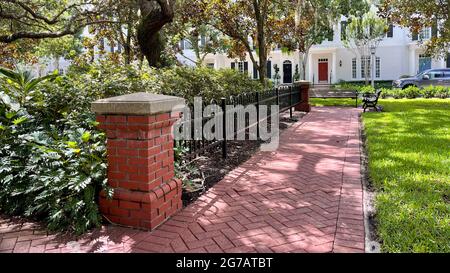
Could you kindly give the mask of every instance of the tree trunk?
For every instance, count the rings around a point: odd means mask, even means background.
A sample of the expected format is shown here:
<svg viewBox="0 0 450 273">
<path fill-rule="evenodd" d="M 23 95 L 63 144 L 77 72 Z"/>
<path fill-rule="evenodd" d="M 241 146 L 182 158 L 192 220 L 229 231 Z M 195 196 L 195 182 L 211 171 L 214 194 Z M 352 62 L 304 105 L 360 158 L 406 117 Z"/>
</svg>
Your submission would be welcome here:
<svg viewBox="0 0 450 273">
<path fill-rule="evenodd" d="M 130 7 L 129 11 L 127 27 L 127 32 L 126 41 L 124 45 L 125 61 L 125 62 L 127 65 L 131 64 L 132 57 L 131 54 L 131 45 L 133 33 L 132 19 L 132 15 L 133 9 Z"/>
<path fill-rule="evenodd" d="M 365 85 L 368 85 L 369 83 L 369 73 L 368 69 L 369 65 L 368 60 L 366 56 L 364 56 L 365 60 Z"/>
<path fill-rule="evenodd" d="M 265 9 L 263 7 L 263 13 L 261 13 L 261 8 L 262 2 L 254 0 L 253 4 L 257 26 L 257 37 L 259 53 L 259 62 L 258 69 L 259 73 L 260 81 L 265 87 L 266 85 L 267 63 L 267 54 L 265 34 L 264 32 L 266 19 L 265 13 Z"/>
<path fill-rule="evenodd" d="M 164 44 L 162 40 L 162 36 L 160 31 L 165 24 L 172 22 L 174 15 L 173 10 L 174 0 L 140 0 L 140 10 L 143 17 L 137 28 L 137 33 L 138 41 L 142 54 L 145 56 L 151 67 L 160 67 L 163 65 L 161 57 L 161 54 L 164 48 Z"/>
</svg>

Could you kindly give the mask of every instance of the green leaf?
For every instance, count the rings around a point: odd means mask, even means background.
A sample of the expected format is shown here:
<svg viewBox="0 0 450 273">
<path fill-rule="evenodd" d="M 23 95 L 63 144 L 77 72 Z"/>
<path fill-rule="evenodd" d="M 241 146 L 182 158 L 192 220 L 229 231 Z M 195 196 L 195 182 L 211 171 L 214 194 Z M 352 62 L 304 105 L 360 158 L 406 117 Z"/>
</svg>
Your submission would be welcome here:
<svg viewBox="0 0 450 273">
<path fill-rule="evenodd" d="M 21 117 L 16 119 L 13 121 L 14 126 L 15 125 L 18 125 L 28 120 L 26 117 Z"/>
<path fill-rule="evenodd" d="M 72 141 L 68 141 L 67 144 L 68 147 L 74 149 L 78 147 L 77 142 Z"/>
<path fill-rule="evenodd" d="M 5 115 L 7 119 L 11 119 L 18 114 L 15 112 L 7 112 Z"/>
<path fill-rule="evenodd" d="M 85 132 L 81 137 L 82 141 L 85 143 L 89 141 L 91 136 L 91 133 L 89 132 Z"/>
</svg>

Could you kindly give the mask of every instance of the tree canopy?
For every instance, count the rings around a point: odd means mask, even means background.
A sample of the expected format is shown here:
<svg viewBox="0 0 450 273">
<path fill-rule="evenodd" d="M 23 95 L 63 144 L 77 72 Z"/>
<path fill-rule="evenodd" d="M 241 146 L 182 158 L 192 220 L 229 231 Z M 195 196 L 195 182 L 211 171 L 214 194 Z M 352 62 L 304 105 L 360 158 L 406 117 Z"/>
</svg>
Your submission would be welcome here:
<svg viewBox="0 0 450 273">
<path fill-rule="evenodd" d="M 450 5 L 448 0 L 425 1 L 409 0 L 382 0 L 380 6 L 380 15 L 386 18 L 391 22 L 410 29 L 414 33 L 418 33 L 423 27 L 431 27 L 433 30 L 433 37 L 424 43 L 428 52 L 436 56 L 441 55 L 445 55 L 448 53 L 450 46 L 450 22 L 449 18 L 450 14 Z"/>
</svg>

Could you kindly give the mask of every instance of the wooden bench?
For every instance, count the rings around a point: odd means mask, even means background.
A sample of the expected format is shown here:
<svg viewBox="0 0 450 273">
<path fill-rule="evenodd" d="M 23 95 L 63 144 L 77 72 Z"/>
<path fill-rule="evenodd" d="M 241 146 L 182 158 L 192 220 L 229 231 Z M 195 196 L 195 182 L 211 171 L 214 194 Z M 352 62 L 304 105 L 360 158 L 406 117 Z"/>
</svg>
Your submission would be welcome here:
<svg viewBox="0 0 450 273">
<path fill-rule="evenodd" d="M 359 95 L 358 91 L 352 90 L 325 90 L 327 89 L 320 90 L 316 90 L 312 89 L 314 90 L 310 90 L 310 98 L 324 98 L 322 99 L 331 98 L 350 98 L 355 99 L 355 107 L 358 107 L 358 99 Z"/>
<path fill-rule="evenodd" d="M 374 108 L 377 112 L 381 111 L 381 108 L 377 106 L 378 100 L 380 96 L 381 92 L 381 89 L 378 89 L 374 94 L 368 93 L 364 93 L 363 96 L 363 100 L 362 98 L 364 112 L 366 112 L 366 109 L 370 107 Z"/>
</svg>

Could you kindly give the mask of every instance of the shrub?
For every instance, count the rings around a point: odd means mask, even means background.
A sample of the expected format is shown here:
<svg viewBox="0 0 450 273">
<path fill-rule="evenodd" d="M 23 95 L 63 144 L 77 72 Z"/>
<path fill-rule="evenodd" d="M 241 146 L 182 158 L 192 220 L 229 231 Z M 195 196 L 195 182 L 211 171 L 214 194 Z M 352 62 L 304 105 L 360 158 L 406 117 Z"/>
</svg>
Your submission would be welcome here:
<svg viewBox="0 0 450 273">
<path fill-rule="evenodd" d="M 363 86 L 359 88 L 359 92 L 362 93 L 375 93 L 375 88 L 371 87 L 373 86 L 367 85 L 365 86 Z"/>
<path fill-rule="evenodd" d="M 382 91 L 380 96 L 382 97 L 380 98 L 394 97 L 394 93 L 397 91 L 395 89 L 381 88 L 381 92 Z"/>
<path fill-rule="evenodd" d="M 1 159 L 0 172 L 0 208 L 4 213 L 32 216 L 38 219 L 43 219 L 47 222 L 50 229 L 65 229 L 80 233 L 100 223 L 101 218 L 95 201 L 101 188 L 106 189 L 105 139 L 103 134 L 96 131 L 93 115 L 88 112 L 82 113 L 72 112 L 63 114 L 62 119 L 49 120 L 50 113 L 40 112 L 36 109 L 45 109 L 32 99 L 26 103 L 20 104 L 9 96 L 4 88 L 0 93 L 0 155 Z"/>
<path fill-rule="evenodd" d="M 402 96 L 410 99 L 415 98 L 417 98 L 420 94 L 420 89 L 417 87 L 413 86 L 409 86 L 401 91 L 401 93 L 404 95 Z"/>
<path fill-rule="evenodd" d="M 28 72 L 16 75 L 11 71 L 6 71 L 7 77 L 0 78 L 0 210 L 5 213 L 28 216 L 45 221 L 50 229 L 72 231 L 76 233 L 82 233 L 102 222 L 96 201 L 99 191 L 104 190 L 112 196 L 112 191 L 107 185 L 105 135 L 96 129 L 95 115 L 89 110 L 91 102 L 101 98 L 143 91 L 180 96 L 192 101 L 194 96 L 203 96 L 205 100 L 216 99 L 245 92 L 262 90 L 261 84 L 245 75 L 229 69 L 217 71 L 205 68 L 172 68 L 156 70 L 146 68 L 141 70 L 134 66 L 118 66 L 106 62 L 80 68 L 73 66 L 65 77 L 54 75 L 34 80 Z M 22 78 L 15 82 L 14 76 Z"/>
<path fill-rule="evenodd" d="M 436 91 L 435 92 L 435 96 L 439 98 L 444 98 L 442 99 L 449 98 L 450 96 L 450 88 L 441 86 L 437 87 L 435 87 Z"/>
<path fill-rule="evenodd" d="M 432 98 L 436 96 L 437 89 L 433 86 L 428 86 L 426 87 L 421 89 L 420 92 L 423 97 L 428 98 Z"/>
</svg>

